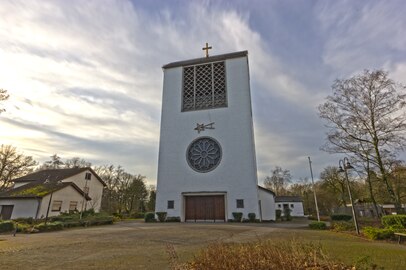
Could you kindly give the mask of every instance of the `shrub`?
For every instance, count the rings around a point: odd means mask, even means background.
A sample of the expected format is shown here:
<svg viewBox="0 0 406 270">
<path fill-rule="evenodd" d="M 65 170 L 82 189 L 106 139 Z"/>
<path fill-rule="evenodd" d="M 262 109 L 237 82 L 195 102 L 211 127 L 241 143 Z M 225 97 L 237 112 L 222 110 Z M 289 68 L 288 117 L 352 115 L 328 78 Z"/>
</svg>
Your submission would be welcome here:
<svg viewBox="0 0 406 270">
<path fill-rule="evenodd" d="M 283 213 L 284 211 L 284 218 L 288 221 L 292 220 L 291 213 L 291 209 L 287 208 L 284 208 Z"/>
<path fill-rule="evenodd" d="M 406 215 L 389 215 L 387 216 L 383 216 L 381 220 L 381 221 L 384 226 L 385 227 L 396 226 L 400 226 L 404 228 L 406 228 Z"/>
<path fill-rule="evenodd" d="M 346 221 L 336 221 L 331 223 L 331 228 L 332 230 L 337 232 L 346 231 L 351 231 L 355 230 L 355 226 L 354 223 Z"/>
<path fill-rule="evenodd" d="M 144 217 L 144 221 L 147 222 L 154 222 L 156 221 L 155 217 L 155 213 L 153 212 L 147 212 Z"/>
<path fill-rule="evenodd" d="M 86 221 L 88 226 L 104 225 L 113 224 L 113 220 L 114 220 L 113 216 L 96 216 L 89 218 L 85 219 L 85 223 Z"/>
<path fill-rule="evenodd" d="M 22 232 L 27 233 L 25 232 L 30 232 L 31 230 L 34 226 L 31 224 L 22 223 L 18 223 L 16 224 L 17 232 Z"/>
<path fill-rule="evenodd" d="M 254 213 L 248 213 L 248 218 L 250 222 L 255 222 L 256 216 L 256 214 Z"/>
<path fill-rule="evenodd" d="M 282 210 L 278 209 L 275 210 L 276 214 L 276 220 L 280 220 L 281 218 Z"/>
<path fill-rule="evenodd" d="M 386 228 L 382 229 L 373 227 L 364 227 L 362 231 L 364 235 L 368 238 L 373 240 L 382 239 L 389 239 L 393 237 L 394 235 L 394 231 L 395 230 Z"/>
<path fill-rule="evenodd" d="M 324 230 L 327 229 L 327 226 L 325 222 L 319 221 L 321 222 L 315 221 L 314 221 L 310 223 L 309 226 L 310 229 L 320 230 Z"/>
<path fill-rule="evenodd" d="M 164 222 L 166 218 L 167 214 L 167 212 L 156 212 L 157 217 L 158 215 L 158 219 L 160 222 Z"/>
<path fill-rule="evenodd" d="M 19 224 L 25 223 L 26 224 L 33 224 L 35 223 L 33 218 L 31 217 L 27 217 L 29 218 L 17 218 L 13 220 Z"/>
<path fill-rule="evenodd" d="M 331 220 L 334 221 L 348 221 L 352 219 L 352 215 L 342 214 L 335 214 L 331 215 Z"/>
<path fill-rule="evenodd" d="M 165 221 L 168 222 L 180 222 L 181 221 L 180 217 L 167 217 Z"/>
<path fill-rule="evenodd" d="M 144 218 L 145 214 L 146 213 L 140 212 L 135 212 L 137 213 L 133 213 L 129 216 L 132 218 Z"/>
<path fill-rule="evenodd" d="M 241 212 L 233 212 L 232 214 L 235 222 L 240 222 L 242 221 L 243 213 Z"/>
<path fill-rule="evenodd" d="M 14 230 L 15 230 L 15 223 L 12 221 L 3 221 L 1 222 L 0 223 L 0 233 L 3 232 L 10 232 Z"/>
<path fill-rule="evenodd" d="M 43 223 L 37 224 L 39 225 L 34 226 L 34 228 L 41 232 L 53 231 L 62 230 L 63 228 L 63 223 L 58 221 L 54 222 L 48 222 L 47 224 Z"/>
</svg>

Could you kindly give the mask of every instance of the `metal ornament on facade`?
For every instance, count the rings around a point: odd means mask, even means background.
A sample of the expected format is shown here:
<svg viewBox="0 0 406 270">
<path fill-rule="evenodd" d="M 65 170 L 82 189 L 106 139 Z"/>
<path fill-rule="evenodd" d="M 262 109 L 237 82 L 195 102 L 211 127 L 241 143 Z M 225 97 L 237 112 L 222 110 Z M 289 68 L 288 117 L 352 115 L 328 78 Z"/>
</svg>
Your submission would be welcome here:
<svg viewBox="0 0 406 270">
<path fill-rule="evenodd" d="M 196 130 L 200 135 L 200 131 L 201 132 L 207 129 L 215 129 L 214 124 L 215 124 L 213 121 L 212 123 L 206 124 L 202 123 L 204 124 L 200 124 L 198 123 L 196 124 L 196 128 L 193 129 Z"/>
<path fill-rule="evenodd" d="M 214 139 L 210 137 L 199 137 L 192 142 L 187 149 L 186 156 L 187 161 L 190 167 L 194 170 L 201 173 L 205 173 L 214 170 L 219 164 L 221 160 L 222 156 L 222 152 L 220 144 Z"/>
</svg>

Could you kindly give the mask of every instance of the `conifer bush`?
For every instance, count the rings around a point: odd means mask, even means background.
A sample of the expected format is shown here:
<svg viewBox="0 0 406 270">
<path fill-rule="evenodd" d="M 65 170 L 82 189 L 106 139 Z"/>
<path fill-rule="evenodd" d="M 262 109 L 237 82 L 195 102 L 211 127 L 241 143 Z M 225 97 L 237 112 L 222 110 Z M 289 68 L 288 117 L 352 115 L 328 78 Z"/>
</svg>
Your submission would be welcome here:
<svg viewBox="0 0 406 270">
<path fill-rule="evenodd" d="M 241 212 L 233 212 L 232 214 L 235 222 L 240 222 L 242 221 L 243 213 Z"/>
<path fill-rule="evenodd" d="M 158 215 L 158 219 L 160 222 L 164 222 L 165 221 L 167 216 L 167 212 L 156 212 L 157 217 Z"/>
</svg>

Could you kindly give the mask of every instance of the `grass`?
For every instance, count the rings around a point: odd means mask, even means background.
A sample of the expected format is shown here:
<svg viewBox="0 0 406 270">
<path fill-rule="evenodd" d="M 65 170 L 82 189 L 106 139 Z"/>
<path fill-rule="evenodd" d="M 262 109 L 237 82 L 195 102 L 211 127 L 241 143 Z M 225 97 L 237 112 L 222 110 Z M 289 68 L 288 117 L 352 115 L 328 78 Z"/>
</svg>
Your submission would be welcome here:
<svg viewBox="0 0 406 270">
<path fill-rule="evenodd" d="M 273 242 L 286 241 L 310 242 L 316 246 L 320 246 L 329 258 L 340 261 L 348 266 L 366 258 L 369 262 L 384 266 L 386 270 L 406 270 L 406 245 L 368 240 L 352 235 L 327 231 L 316 231 L 304 229 L 285 229 L 277 228 L 278 224 L 195 224 L 173 223 L 145 223 L 138 221 L 127 221 L 108 226 L 77 228 L 43 234 L 19 234 L 15 237 L 8 235 L 0 235 L 0 269 L 147 269 L 170 269 L 168 247 L 176 254 L 176 261 L 180 263 L 190 262 L 199 251 L 214 243 L 246 243 L 260 240 Z"/>
<path fill-rule="evenodd" d="M 372 263 L 382 266 L 386 269 L 390 269 L 399 270 L 406 269 L 406 247 L 403 245 L 399 246 L 395 242 L 377 241 L 368 240 L 354 235 L 343 233 L 339 233 L 328 231 L 308 231 L 304 230 L 299 233 L 295 232 L 288 233 L 282 236 L 275 235 L 274 239 L 282 240 L 289 238 L 302 239 L 305 241 L 310 241 L 321 244 L 326 253 L 331 257 L 346 264 L 354 264 L 360 261 L 367 260 Z"/>
</svg>

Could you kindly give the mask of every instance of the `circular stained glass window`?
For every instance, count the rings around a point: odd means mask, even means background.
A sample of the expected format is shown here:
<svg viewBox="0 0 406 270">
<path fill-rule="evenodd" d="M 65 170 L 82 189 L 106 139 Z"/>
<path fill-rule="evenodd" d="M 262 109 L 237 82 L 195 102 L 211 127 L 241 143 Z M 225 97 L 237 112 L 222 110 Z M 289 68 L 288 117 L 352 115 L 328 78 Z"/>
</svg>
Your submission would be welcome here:
<svg viewBox="0 0 406 270">
<path fill-rule="evenodd" d="M 212 138 L 208 137 L 201 137 L 194 140 L 189 146 L 187 150 L 187 161 L 190 167 L 194 170 L 201 173 L 208 172 L 214 169 L 219 165 L 222 155 L 220 144 Z"/>
</svg>

